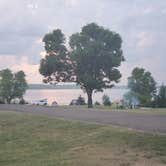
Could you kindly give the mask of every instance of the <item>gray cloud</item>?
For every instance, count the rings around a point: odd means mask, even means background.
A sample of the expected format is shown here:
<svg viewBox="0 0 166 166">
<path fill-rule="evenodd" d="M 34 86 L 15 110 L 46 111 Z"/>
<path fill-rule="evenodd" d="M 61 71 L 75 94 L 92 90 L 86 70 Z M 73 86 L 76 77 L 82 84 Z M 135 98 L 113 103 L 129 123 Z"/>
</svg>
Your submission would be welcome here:
<svg viewBox="0 0 166 166">
<path fill-rule="evenodd" d="M 166 70 L 165 64 L 163 63 L 165 59 L 165 52 L 166 34 L 165 30 L 166 24 L 166 2 L 163 0 L 133 0 L 135 1 L 127 0 L 50 0 L 11 0 L 0 0 L 0 14 L 1 18 L 0 27 L 0 56 L 14 55 L 18 59 L 22 56 L 28 57 L 29 63 L 38 64 L 40 59 L 40 52 L 43 51 L 42 43 L 36 42 L 44 36 L 44 34 L 56 28 L 60 28 L 68 37 L 73 33 L 80 31 L 80 28 L 87 23 L 91 22 L 95 22 L 110 29 L 120 33 L 123 39 L 123 48 L 126 59 L 126 63 L 130 66 L 142 66 L 149 69 L 158 81 L 166 81 L 166 79 L 163 70 Z M 156 68 L 152 67 L 156 60 L 157 61 Z"/>
</svg>

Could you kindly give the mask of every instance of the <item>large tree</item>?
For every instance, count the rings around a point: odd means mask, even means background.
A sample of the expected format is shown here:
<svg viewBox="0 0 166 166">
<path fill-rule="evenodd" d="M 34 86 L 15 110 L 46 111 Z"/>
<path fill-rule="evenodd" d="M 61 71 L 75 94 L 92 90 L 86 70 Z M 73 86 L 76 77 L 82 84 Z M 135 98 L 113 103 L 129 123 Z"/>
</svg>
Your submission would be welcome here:
<svg viewBox="0 0 166 166">
<path fill-rule="evenodd" d="M 13 74 L 10 69 L 6 69 L 1 71 L 0 72 L 0 96 L 5 103 L 10 103 L 12 99 L 19 98 L 17 99 L 22 99 L 25 92 L 28 86 L 26 81 L 25 79 L 25 75 L 23 71 L 19 71 L 19 72 Z"/>
<path fill-rule="evenodd" d="M 128 86 L 131 91 L 139 101 L 141 105 L 146 106 L 148 106 L 151 102 L 151 100 L 155 97 L 156 91 L 156 83 L 150 72 L 145 70 L 146 69 L 136 67 L 136 68 L 133 69 L 131 77 L 128 78 Z"/>
<path fill-rule="evenodd" d="M 44 81 L 51 83 L 63 82 L 70 81 L 75 82 L 80 85 L 83 90 L 87 93 L 88 99 L 88 107 L 92 107 L 92 95 L 94 91 L 103 91 L 103 89 L 112 87 L 113 83 L 117 83 L 121 77 L 121 75 L 118 69 L 124 59 L 121 48 L 122 44 L 122 40 L 119 34 L 116 33 L 102 27 L 94 23 L 92 23 L 83 27 L 80 33 L 73 34 L 70 38 L 69 43 L 69 47 L 68 52 L 65 46 L 65 40 L 64 36 L 60 30 L 56 30 L 51 33 L 45 35 L 43 40 L 47 54 L 45 58 L 41 60 L 40 69 L 40 73 L 45 77 Z"/>
<path fill-rule="evenodd" d="M 61 30 L 57 29 L 58 30 L 55 30 L 51 33 L 46 34 L 43 39 L 44 45 L 46 52 L 46 57 L 41 60 L 40 65 L 40 70 L 39 68 L 40 73 L 44 76 L 44 80 L 43 78 L 44 83 L 52 83 L 57 84 L 55 83 L 62 82 L 71 81 L 71 77 L 72 75 L 71 71 L 72 67 L 72 63 L 69 64 L 70 61 L 67 49 L 65 45 L 65 38 Z"/>
</svg>

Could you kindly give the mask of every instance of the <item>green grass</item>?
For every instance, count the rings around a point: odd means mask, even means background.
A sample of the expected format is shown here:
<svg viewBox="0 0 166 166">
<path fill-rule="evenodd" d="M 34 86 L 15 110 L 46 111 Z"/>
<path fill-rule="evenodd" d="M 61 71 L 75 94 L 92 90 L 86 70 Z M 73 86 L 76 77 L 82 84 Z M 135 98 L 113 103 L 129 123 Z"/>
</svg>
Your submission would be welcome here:
<svg viewBox="0 0 166 166">
<path fill-rule="evenodd" d="M 159 115 L 166 115 L 166 108 L 147 108 L 131 109 L 117 109 L 107 106 L 99 105 L 101 106 L 94 106 L 94 108 L 92 108 L 88 109 L 87 106 L 59 106 L 59 109 L 77 110 L 86 110 L 84 111 L 88 110 L 103 111 L 119 112 L 126 112 L 133 113 L 137 113 L 141 114 L 139 113 L 152 115 L 150 114 Z"/>
<path fill-rule="evenodd" d="M 137 113 L 148 114 L 163 115 L 166 115 L 166 108 L 146 108 L 132 109 L 119 109 L 111 108 L 104 106 L 99 106 L 94 108 L 100 111 L 110 111 L 125 112 Z"/>
<path fill-rule="evenodd" d="M 109 125 L 103 125 L 91 124 L 74 121 L 65 121 L 52 118 L 35 116 L 28 114 L 9 112 L 0 112 L 0 166 L 71 166 L 108 166 L 125 166 L 142 165 L 140 166 L 148 165 L 161 166 L 166 164 L 166 135 L 147 134 L 125 129 L 124 128 L 112 127 Z"/>
</svg>

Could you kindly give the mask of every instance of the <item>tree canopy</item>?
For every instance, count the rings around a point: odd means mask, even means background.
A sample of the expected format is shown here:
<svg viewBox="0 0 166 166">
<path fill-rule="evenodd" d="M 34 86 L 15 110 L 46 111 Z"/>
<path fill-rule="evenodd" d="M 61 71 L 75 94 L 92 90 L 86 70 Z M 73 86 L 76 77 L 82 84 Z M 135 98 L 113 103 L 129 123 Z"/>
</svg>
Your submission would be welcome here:
<svg viewBox="0 0 166 166">
<path fill-rule="evenodd" d="M 69 65 L 69 57 L 67 49 L 65 45 L 65 39 L 64 34 L 60 31 L 62 30 L 56 29 L 58 30 L 55 30 L 51 33 L 45 35 L 43 39 L 44 45 L 46 52 L 46 57 L 41 60 L 40 65 L 40 70 L 39 68 L 40 73 L 44 76 L 44 80 L 42 80 L 46 83 L 55 83 L 69 81 L 71 80 L 71 71 L 72 67 L 70 63 Z"/>
<path fill-rule="evenodd" d="M 28 86 L 27 87 L 27 83 L 25 79 L 25 75 L 23 71 L 19 71 L 19 72 L 13 74 L 10 69 L 6 69 L 1 71 L 0 72 L 0 94 L 1 100 L 6 103 L 10 103 L 12 99 L 19 98 L 17 99 L 22 99 L 25 92 Z"/>
<path fill-rule="evenodd" d="M 155 104 L 156 107 L 165 108 L 166 108 L 166 87 L 164 84 L 160 86 L 159 91 L 156 97 Z"/>
<path fill-rule="evenodd" d="M 150 103 L 153 97 L 155 97 L 156 91 L 156 83 L 150 72 L 145 70 L 146 69 L 136 67 L 136 68 L 133 69 L 131 77 L 128 78 L 128 86 L 131 91 L 139 101 L 141 105 L 146 106 Z"/>
<path fill-rule="evenodd" d="M 85 25 L 82 29 L 81 32 L 73 34 L 70 38 L 69 43 L 69 48 L 67 49 L 65 45 L 65 38 L 62 32 L 58 29 L 53 31 L 52 33 L 46 34 L 43 40 L 47 54 L 45 58 L 41 60 L 40 67 L 40 72 L 44 77 L 44 82 L 49 83 L 54 83 L 70 81 L 75 82 L 80 85 L 83 90 L 87 93 L 88 97 L 88 106 L 92 108 L 92 93 L 95 91 L 101 91 L 106 88 L 111 88 L 113 85 L 113 83 L 118 83 L 121 75 L 118 69 L 124 59 L 121 46 L 122 46 L 122 40 L 119 34 L 111 31 L 94 23 Z"/>
</svg>

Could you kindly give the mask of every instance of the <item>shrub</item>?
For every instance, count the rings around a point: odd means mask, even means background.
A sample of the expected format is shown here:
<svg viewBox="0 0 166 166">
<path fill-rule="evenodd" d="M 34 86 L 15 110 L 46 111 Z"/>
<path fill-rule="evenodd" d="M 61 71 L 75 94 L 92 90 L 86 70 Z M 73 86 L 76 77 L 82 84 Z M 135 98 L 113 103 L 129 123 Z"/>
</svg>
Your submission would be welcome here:
<svg viewBox="0 0 166 166">
<path fill-rule="evenodd" d="M 27 104 L 27 102 L 23 99 L 22 98 L 19 102 L 19 104 Z"/>
<path fill-rule="evenodd" d="M 102 97 L 103 103 L 103 105 L 107 106 L 111 106 L 111 102 L 109 96 L 105 95 Z"/>
<path fill-rule="evenodd" d="M 101 104 L 97 101 L 95 103 L 96 106 Z"/>
</svg>

